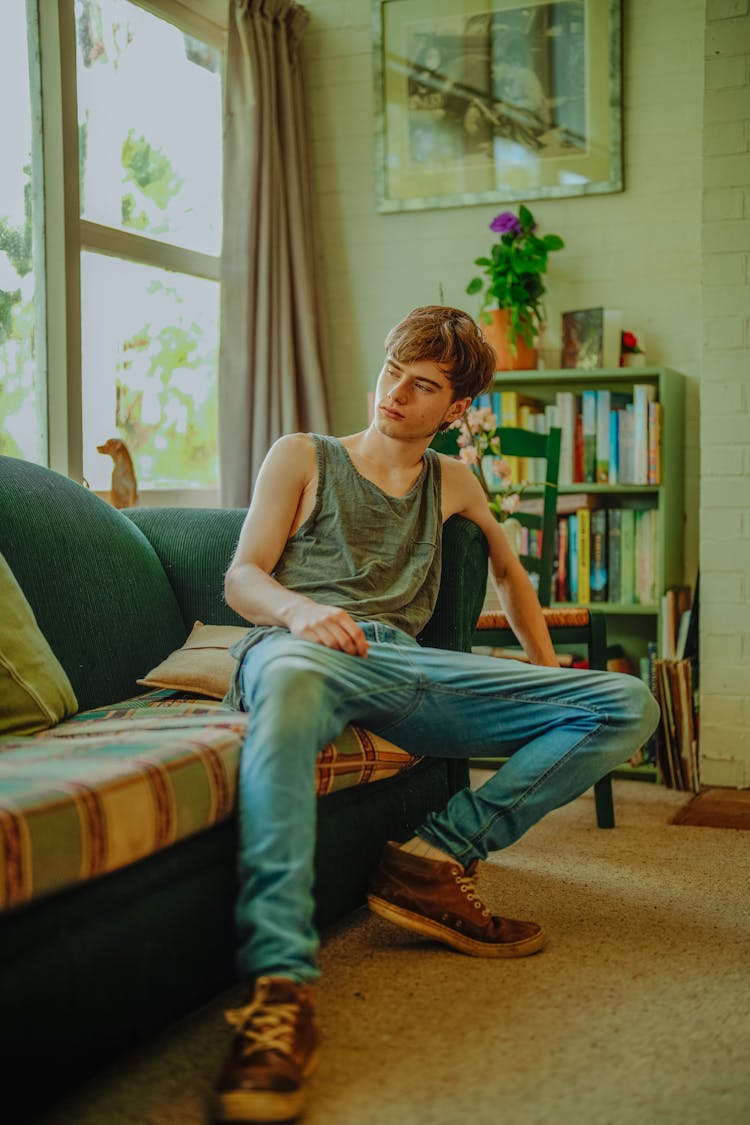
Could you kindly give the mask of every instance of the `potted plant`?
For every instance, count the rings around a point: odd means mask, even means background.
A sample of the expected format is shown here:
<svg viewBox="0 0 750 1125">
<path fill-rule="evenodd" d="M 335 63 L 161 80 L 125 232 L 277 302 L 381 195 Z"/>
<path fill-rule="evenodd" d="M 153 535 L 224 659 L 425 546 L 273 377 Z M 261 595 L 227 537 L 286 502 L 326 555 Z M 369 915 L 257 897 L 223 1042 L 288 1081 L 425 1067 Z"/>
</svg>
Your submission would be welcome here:
<svg viewBox="0 0 750 1125">
<path fill-rule="evenodd" d="M 468 284 L 466 292 L 471 295 L 483 292 L 479 320 L 487 339 L 494 346 L 498 360 L 498 369 L 525 369 L 536 365 L 534 345 L 543 317 L 542 297 L 546 290 L 541 276 L 546 273 L 548 254 L 564 247 L 563 239 L 553 233 L 540 237 L 535 233 L 537 225 L 532 214 L 525 205 L 520 205 L 517 217 L 511 210 L 500 213 L 490 222 L 490 229 L 499 235 L 499 241 L 492 247 L 491 256 L 477 258 L 474 263 L 481 267 L 485 278 L 475 276 Z"/>
</svg>

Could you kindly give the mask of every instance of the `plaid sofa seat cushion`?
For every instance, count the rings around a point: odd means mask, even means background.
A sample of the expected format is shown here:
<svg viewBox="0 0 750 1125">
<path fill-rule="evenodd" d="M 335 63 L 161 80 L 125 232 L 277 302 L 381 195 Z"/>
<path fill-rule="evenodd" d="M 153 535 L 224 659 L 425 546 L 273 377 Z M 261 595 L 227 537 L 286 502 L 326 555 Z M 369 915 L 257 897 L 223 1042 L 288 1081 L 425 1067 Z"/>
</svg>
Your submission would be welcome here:
<svg viewBox="0 0 750 1125">
<path fill-rule="evenodd" d="M 229 817 L 235 806 L 239 756 L 248 716 L 225 707 L 218 701 L 177 697 L 173 691 L 160 690 L 108 708 L 82 712 L 52 729 L 29 737 L 0 739 L 0 910 L 6 910 L 104 873 L 112 872 Z M 324 747 L 317 760 L 316 789 L 317 796 L 393 776 L 410 767 L 418 760 L 391 743 L 361 728 L 349 726 L 335 742 Z"/>
</svg>

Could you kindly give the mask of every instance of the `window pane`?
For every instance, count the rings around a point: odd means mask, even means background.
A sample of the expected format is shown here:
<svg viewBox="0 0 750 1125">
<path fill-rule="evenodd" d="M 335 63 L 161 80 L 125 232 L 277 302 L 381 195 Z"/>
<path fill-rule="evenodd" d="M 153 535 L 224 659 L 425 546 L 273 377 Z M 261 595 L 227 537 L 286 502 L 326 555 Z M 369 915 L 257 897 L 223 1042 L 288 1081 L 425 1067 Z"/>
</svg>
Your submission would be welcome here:
<svg viewBox="0 0 750 1125">
<path fill-rule="evenodd" d="M 218 486 L 217 423 L 217 384 L 219 283 L 86 252 L 82 256 L 83 420 L 84 474 L 94 490 L 108 490 L 112 471 L 111 457 L 98 453 L 96 447 L 111 437 L 122 437 L 133 458 L 139 489 L 208 488 Z"/>
<path fill-rule="evenodd" d="M 46 415 L 43 325 L 36 326 L 40 310 L 35 287 L 43 285 L 42 270 L 34 268 L 35 254 L 39 247 L 32 211 L 34 192 L 40 185 L 32 184 L 32 119 L 29 56 L 27 45 L 26 7 L 22 2 L 4 6 L 0 39 L 0 102 L 4 107 L 2 137 L 2 173 L 0 177 L 0 453 L 42 462 L 46 460 Z"/>
<path fill-rule="evenodd" d="M 216 255 L 220 252 L 221 229 L 222 135 L 221 53 L 125 0 L 76 0 L 77 68 L 81 217 L 108 226 L 133 230 L 155 239 Z"/>
</svg>

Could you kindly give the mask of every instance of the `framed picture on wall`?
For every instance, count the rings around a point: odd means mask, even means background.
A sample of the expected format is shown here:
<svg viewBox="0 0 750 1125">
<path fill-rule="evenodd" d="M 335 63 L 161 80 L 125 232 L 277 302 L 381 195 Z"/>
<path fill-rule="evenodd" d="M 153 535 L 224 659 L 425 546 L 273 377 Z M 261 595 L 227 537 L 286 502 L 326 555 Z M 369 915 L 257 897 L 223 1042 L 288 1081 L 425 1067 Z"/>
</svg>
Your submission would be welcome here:
<svg viewBox="0 0 750 1125">
<path fill-rule="evenodd" d="M 621 191 L 622 187 L 621 124 L 621 0 L 497 0 L 373 0 L 378 209 L 386 212 Z"/>
</svg>

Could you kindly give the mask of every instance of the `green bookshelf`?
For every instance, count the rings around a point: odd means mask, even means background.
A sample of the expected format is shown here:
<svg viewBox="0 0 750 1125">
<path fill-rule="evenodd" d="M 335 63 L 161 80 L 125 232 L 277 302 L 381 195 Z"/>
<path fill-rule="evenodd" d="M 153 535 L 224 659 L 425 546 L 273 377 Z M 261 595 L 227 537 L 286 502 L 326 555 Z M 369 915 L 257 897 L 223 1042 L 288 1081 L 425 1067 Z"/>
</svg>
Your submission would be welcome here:
<svg viewBox="0 0 750 1125">
<path fill-rule="evenodd" d="M 536 400 L 543 406 L 555 404 L 558 391 L 568 391 L 580 396 L 584 390 L 608 389 L 613 392 L 631 394 L 636 383 L 654 386 L 656 400 L 661 403 L 661 477 L 659 485 L 576 482 L 559 485 L 558 495 L 594 493 L 604 497 L 604 507 L 655 507 L 659 513 L 657 554 L 655 559 L 657 599 L 655 604 L 598 602 L 584 603 L 607 616 L 608 645 L 620 645 L 638 671 L 640 658 L 646 656 L 649 642 L 656 642 L 658 654 L 661 650 L 660 598 L 665 589 L 683 582 L 684 534 L 684 440 L 685 380 L 681 373 L 669 367 L 601 369 L 583 371 L 570 369 L 502 372 L 495 376 L 493 391 L 512 390 Z M 655 768 L 646 765 L 617 772 L 654 781 Z M 568 606 L 581 603 L 553 601 L 553 605 Z M 535 490 L 531 486 L 523 495 L 533 496 Z"/>
</svg>

